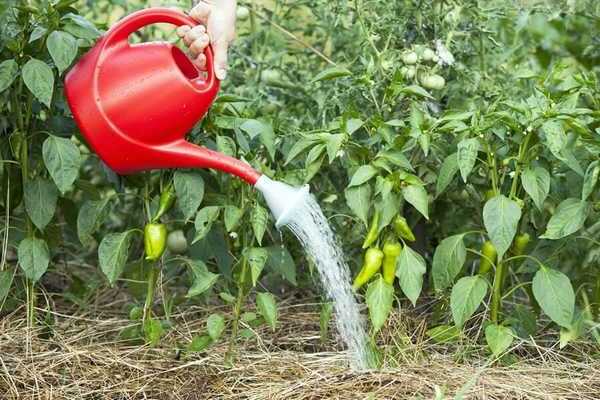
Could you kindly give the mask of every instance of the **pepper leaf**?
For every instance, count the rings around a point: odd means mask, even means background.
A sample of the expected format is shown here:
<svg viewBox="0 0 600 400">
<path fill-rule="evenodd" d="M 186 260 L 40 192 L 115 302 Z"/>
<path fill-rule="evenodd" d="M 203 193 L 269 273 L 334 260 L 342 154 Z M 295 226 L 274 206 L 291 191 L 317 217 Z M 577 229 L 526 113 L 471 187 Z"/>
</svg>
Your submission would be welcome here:
<svg viewBox="0 0 600 400">
<path fill-rule="evenodd" d="M 413 305 L 414 306 L 422 290 L 423 276 L 426 271 L 426 265 L 424 260 L 421 255 L 417 253 L 408 246 L 404 246 L 399 258 L 396 271 L 396 275 L 399 279 L 400 286 L 403 292 Z"/>
<path fill-rule="evenodd" d="M 561 202 L 547 224 L 545 233 L 539 238 L 556 240 L 567 236 L 577 231 L 582 228 L 587 217 L 590 209 L 589 205 L 586 201 L 575 198 L 570 198 Z"/>
<path fill-rule="evenodd" d="M 44 163 L 59 190 L 63 193 L 69 190 L 71 186 L 76 179 L 78 175 L 81 162 L 81 157 L 79 149 L 70 139 L 50 136 L 44 141 L 42 149 Z"/>
<path fill-rule="evenodd" d="M 502 257 L 506 252 L 512 243 L 518 227 L 518 223 L 521 217 L 521 210 L 517 203 L 502 195 L 497 195 L 486 202 L 483 211 L 484 224 L 492 242 L 496 248 L 498 253 L 498 257 Z"/>
<path fill-rule="evenodd" d="M 100 268 L 107 278 L 112 287 L 122 272 L 129 256 L 129 250 L 134 230 L 130 230 L 120 233 L 110 233 L 103 238 L 98 249 L 98 253 Z"/>
<path fill-rule="evenodd" d="M 20 243 L 18 249 L 18 255 L 19 265 L 27 278 L 35 283 L 39 280 L 46 271 L 48 267 L 50 259 L 50 253 L 47 244 L 43 239 L 35 238 L 25 238 Z"/>
<path fill-rule="evenodd" d="M 542 210 L 544 201 L 548 195 L 550 188 L 550 176 L 547 170 L 541 167 L 529 167 L 523 171 L 521 178 L 521 182 L 524 189 L 532 199 L 538 210 Z"/>
<path fill-rule="evenodd" d="M 509 348 L 513 341 L 513 332 L 511 328 L 499 325 L 491 324 L 485 328 L 485 336 L 488 346 L 492 352 L 494 356 L 498 357 L 506 350 Z"/>
<path fill-rule="evenodd" d="M 575 300 L 574 290 L 570 281 L 566 275 L 559 271 L 543 266 L 536 273 L 532 282 L 532 288 L 535 298 L 546 315 L 559 325 L 566 328 L 570 327 L 573 320 Z"/>
<path fill-rule="evenodd" d="M 373 334 L 379 331 L 385 322 L 392 308 L 394 290 L 393 286 L 386 282 L 380 274 L 379 277 L 368 285 L 366 296 L 366 302 L 369 310 L 369 314 L 372 322 L 373 330 Z"/>
<path fill-rule="evenodd" d="M 265 320 L 274 332 L 275 328 L 276 329 L 278 314 L 277 306 L 275 298 L 271 293 L 266 292 L 262 292 L 257 294 L 256 299 L 256 304 L 259 311 Z"/>
<path fill-rule="evenodd" d="M 22 78 L 26 86 L 30 91 L 38 100 L 49 108 L 50 108 L 54 87 L 54 75 L 51 68 L 45 62 L 32 58 L 23 66 L 22 73 Z"/>
<path fill-rule="evenodd" d="M 178 200 L 176 204 L 183 214 L 186 221 L 190 219 L 195 214 L 203 199 L 204 193 L 204 181 L 201 175 L 196 172 L 192 172 L 176 171 L 174 175 L 174 185 Z"/>
<path fill-rule="evenodd" d="M 466 249 L 463 238 L 465 234 L 457 234 L 449 237 L 443 240 L 436 249 L 433 257 L 432 272 L 432 276 L 435 290 L 440 291 L 451 285 L 463 266 L 466 260 Z"/>
<path fill-rule="evenodd" d="M 452 290 L 451 297 L 451 308 L 453 317 L 455 324 L 458 328 L 462 328 L 464 324 L 473 314 L 481 304 L 487 292 L 487 283 L 484 278 L 483 278 L 478 275 L 464 277 L 457 281 Z"/>
</svg>

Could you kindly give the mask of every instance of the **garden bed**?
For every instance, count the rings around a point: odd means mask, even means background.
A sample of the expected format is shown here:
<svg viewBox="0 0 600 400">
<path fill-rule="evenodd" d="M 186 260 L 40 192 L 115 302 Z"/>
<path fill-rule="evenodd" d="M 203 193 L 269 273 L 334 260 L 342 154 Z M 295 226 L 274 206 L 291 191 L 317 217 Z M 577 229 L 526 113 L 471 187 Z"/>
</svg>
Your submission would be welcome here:
<svg viewBox="0 0 600 400">
<path fill-rule="evenodd" d="M 315 304 L 281 304 L 278 330 L 274 334 L 266 327 L 257 328 L 255 337 L 238 343 L 236 363 L 231 367 L 225 366 L 224 359 L 228 344 L 225 339 L 201 353 L 187 354 L 178 350 L 185 347 L 195 335 L 203 331 L 206 316 L 215 311 L 226 313 L 227 309 L 189 308 L 185 313 L 172 315 L 172 327 L 156 348 L 123 342 L 118 334 L 132 323 L 121 310 L 123 304 L 118 300 L 93 312 L 72 314 L 58 306 L 53 314 L 55 321 L 50 338 L 45 327 L 29 332 L 21 309 L 4 317 L 0 323 L 0 391 L 6 399 L 234 399 L 342 399 L 433 398 L 443 392 L 448 399 L 463 394 L 465 398 L 595 399 L 600 391 L 600 361 L 586 358 L 582 351 L 527 346 L 527 362 L 517 358 L 509 365 L 491 364 L 482 349 L 462 345 L 453 347 L 434 345 L 417 333 L 423 330 L 399 321 L 412 318 L 396 311 L 385 329 L 398 339 L 398 330 L 411 329 L 411 338 L 402 345 L 388 343 L 384 348 L 402 351 L 388 351 L 382 370 L 360 373 L 349 370 L 344 352 L 337 351 L 335 338 L 330 336 L 323 344 L 320 337 L 318 309 Z"/>
</svg>

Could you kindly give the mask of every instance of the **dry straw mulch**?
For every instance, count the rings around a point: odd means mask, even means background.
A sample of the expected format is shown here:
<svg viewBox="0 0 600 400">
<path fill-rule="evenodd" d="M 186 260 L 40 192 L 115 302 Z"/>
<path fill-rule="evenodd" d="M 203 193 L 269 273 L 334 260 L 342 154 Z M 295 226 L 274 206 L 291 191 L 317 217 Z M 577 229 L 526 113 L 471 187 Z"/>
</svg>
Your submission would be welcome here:
<svg viewBox="0 0 600 400">
<path fill-rule="evenodd" d="M 120 340 L 117 333 L 133 323 L 116 312 L 96 312 L 92 315 L 71 316 L 64 312 L 54 312 L 55 322 L 52 338 L 43 339 L 42 328 L 32 332 L 27 329 L 22 309 L 0 319 L 0 399 L 11 399 L 299 399 L 432 399 L 442 391 L 448 399 L 458 397 L 483 399 L 600 399 L 600 361 L 578 356 L 576 362 L 568 359 L 555 349 L 536 349 L 537 356 L 508 366 L 490 365 L 484 357 L 458 362 L 455 352 L 422 343 L 415 345 L 416 337 L 409 338 L 404 350 L 399 353 L 397 366 L 371 372 L 357 373 L 348 368 L 344 353 L 336 350 L 334 341 L 321 345 L 319 335 L 319 318 L 315 305 L 283 306 L 280 317 L 280 328 L 273 334 L 263 327 L 256 331 L 257 337 L 239 342 L 237 362 L 233 368 L 224 367 L 225 342 L 212 346 L 204 353 L 178 355 L 176 348 L 184 346 L 197 334 L 204 330 L 204 318 L 214 310 L 194 308 L 173 317 L 173 327 L 157 348 L 129 344 Z"/>
</svg>

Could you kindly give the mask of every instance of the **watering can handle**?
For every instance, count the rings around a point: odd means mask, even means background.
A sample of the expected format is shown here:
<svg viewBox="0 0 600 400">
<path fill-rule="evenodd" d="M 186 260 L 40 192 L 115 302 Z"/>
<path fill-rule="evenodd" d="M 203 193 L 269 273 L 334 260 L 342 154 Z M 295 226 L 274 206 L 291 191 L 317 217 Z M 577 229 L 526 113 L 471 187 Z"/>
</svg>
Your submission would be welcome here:
<svg viewBox="0 0 600 400">
<path fill-rule="evenodd" d="M 186 25 L 191 26 L 199 25 L 197 21 L 180 11 L 168 8 L 155 7 L 141 10 L 133 13 L 122 19 L 112 26 L 106 34 L 105 41 L 107 47 L 112 47 L 128 43 L 128 38 L 131 34 L 148 25 L 159 23 L 169 23 L 178 26 Z M 217 83 L 214 74 L 213 52 L 210 45 L 205 48 L 207 77 L 206 82 L 207 88 L 211 88 Z"/>
</svg>

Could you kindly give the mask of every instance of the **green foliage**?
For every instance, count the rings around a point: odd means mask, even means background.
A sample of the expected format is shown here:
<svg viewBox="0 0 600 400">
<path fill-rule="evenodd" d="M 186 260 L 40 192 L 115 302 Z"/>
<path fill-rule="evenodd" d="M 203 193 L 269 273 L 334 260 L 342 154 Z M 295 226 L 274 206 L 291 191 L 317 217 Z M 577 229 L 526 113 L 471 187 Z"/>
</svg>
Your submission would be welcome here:
<svg viewBox="0 0 600 400">
<path fill-rule="evenodd" d="M 487 283 L 484 279 L 477 275 L 464 277 L 457 281 L 453 287 L 450 299 L 452 314 L 455 324 L 460 329 L 464 324 L 473 314 L 477 310 L 484 298 L 487 292 Z"/>
<path fill-rule="evenodd" d="M 36 238 L 26 238 L 21 241 L 18 248 L 18 254 L 19 264 L 24 273 L 25 277 L 36 283 L 46 271 L 48 267 L 50 259 L 50 253 L 47 245 L 44 240 Z"/>
<path fill-rule="evenodd" d="M 490 324 L 485 329 L 485 338 L 489 348 L 494 356 L 498 357 L 508 349 L 511 345 L 513 341 L 513 333 L 511 329 L 507 327 L 498 325 Z"/>
<path fill-rule="evenodd" d="M 277 324 L 278 314 L 277 306 L 275 298 L 271 293 L 262 292 L 257 294 L 256 299 L 256 305 L 258 310 L 263 317 L 274 332 Z"/>
<path fill-rule="evenodd" d="M 371 282 L 368 287 L 366 294 L 366 301 L 369 311 L 374 333 L 378 332 L 385 322 L 392 308 L 394 292 L 393 287 L 385 281 L 380 274 L 377 279 Z"/>
<path fill-rule="evenodd" d="M 338 237 L 353 273 L 360 269 L 360 247 L 375 211 L 379 211 L 378 246 L 396 235 L 391 223 L 398 214 L 404 216 L 418 238 L 403 248 L 396 271 L 400 286 L 392 287 L 378 278 L 370 284 L 365 295 L 374 333 L 379 333 L 396 304 L 416 308 L 424 295 L 442 310 L 432 316 L 427 334 L 435 343 L 450 343 L 472 333 L 460 329 L 484 302 L 490 311 L 482 315 L 486 343 L 495 357 L 509 349 L 515 336 L 543 334 L 560 329 L 561 346 L 591 333 L 598 319 L 597 280 L 600 197 L 599 53 L 597 43 L 598 3 L 585 0 L 526 5 L 494 0 L 479 8 L 464 0 L 446 2 L 374 1 L 368 4 L 318 1 L 280 3 L 274 8 L 262 3 L 247 4 L 266 18 L 240 21 L 229 74 L 211 111 L 192 131 L 187 139 L 246 161 L 262 173 L 296 186 L 309 183 Z M 271 329 L 277 328 L 277 302 L 263 289 L 288 285 L 318 291 L 311 265 L 291 234 L 277 232 L 260 195 L 235 178 L 207 170 L 152 171 L 121 178 L 105 168 L 79 135 L 64 97 L 63 77 L 101 34 L 114 11 L 127 13 L 148 6 L 142 2 L 98 1 L 62 7 L 56 2 L 30 1 L 31 8 L 11 0 L 0 8 L 0 209 L 4 226 L 10 226 L 8 250 L 18 252 L 18 263 L 9 261 L 0 272 L 0 301 L 9 296 L 24 302 L 22 291 L 11 289 L 22 276 L 36 283 L 49 268 L 73 278 L 101 282 L 103 273 L 111 285 L 132 292 L 133 282 L 150 281 L 149 267 L 160 271 L 165 290 L 184 294 L 177 308 L 210 301 L 233 307 L 233 318 L 211 315 L 206 333 L 195 335 L 187 351 L 203 351 L 227 330 L 235 337 L 246 296 L 260 287 L 255 306 Z M 187 244 L 178 255 L 168 251 L 155 265 L 142 264 L 142 236 L 136 234 L 156 212 L 160 193 L 171 184 L 175 189 L 177 205 L 159 218 L 172 231 L 182 231 Z M 156 345 L 167 329 L 158 316 L 159 309 L 150 307 L 149 320 L 131 331 Z M 493 273 L 476 275 L 482 243 L 491 240 L 499 254 Z M 135 41 L 174 39 L 171 30 L 147 29 L 135 35 Z M 524 254 L 515 254 L 514 238 L 526 232 L 533 239 Z M 75 271 L 61 269 L 58 259 L 72 265 L 98 265 L 97 271 Z M 325 337 L 332 307 L 325 306 L 320 325 Z M 277 27 L 294 33 L 295 41 Z"/>
</svg>

